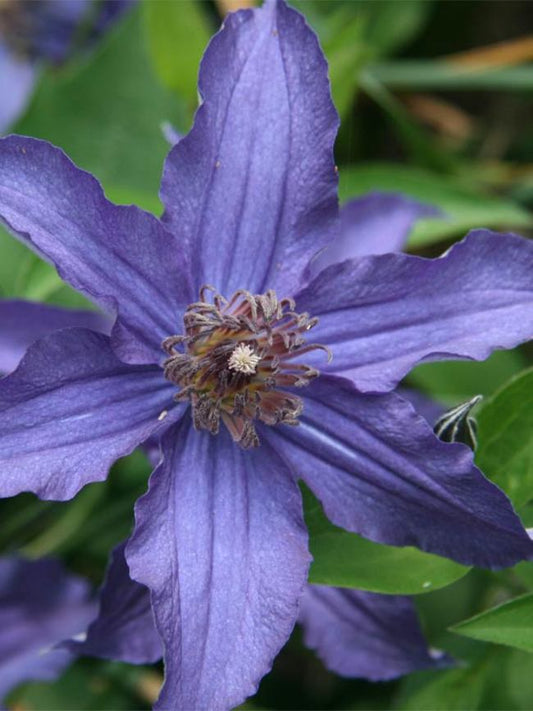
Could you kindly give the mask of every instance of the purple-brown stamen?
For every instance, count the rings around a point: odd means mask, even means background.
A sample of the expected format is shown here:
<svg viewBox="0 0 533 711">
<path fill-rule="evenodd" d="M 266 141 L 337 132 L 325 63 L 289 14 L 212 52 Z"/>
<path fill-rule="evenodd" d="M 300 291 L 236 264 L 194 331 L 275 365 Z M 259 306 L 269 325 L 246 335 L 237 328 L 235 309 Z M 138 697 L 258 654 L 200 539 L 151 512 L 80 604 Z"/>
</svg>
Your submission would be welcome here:
<svg viewBox="0 0 533 711">
<path fill-rule="evenodd" d="M 192 406 L 194 427 L 216 434 L 222 421 L 235 441 L 244 448 L 258 446 L 259 442 L 254 423 L 258 419 L 268 425 L 284 424 L 296 425 L 303 406 L 301 398 L 277 388 L 302 387 L 319 375 L 319 371 L 307 365 L 292 362 L 296 357 L 317 349 L 324 349 L 331 358 L 328 348 L 318 344 L 307 344 L 303 335 L 317 323 L 317 319 L 294 311 L 295 305 L 292 299 L 278 299 L 274 291 L 270 290 L 264 294 L 255 295 L 243 290 L 237 291 L 229 301 L 209 287 L 200 289 L 200 300 L 190 305 L 184 315 L 185 335 L 170 336 L 161 345 L 169 356 L 164 364 L 165 377 L 181 389 L 174 398 L 178 400 L 189 399 Z M 212 292 L 212 301 L 207 300 L 207 292 Z"/>
</svg>

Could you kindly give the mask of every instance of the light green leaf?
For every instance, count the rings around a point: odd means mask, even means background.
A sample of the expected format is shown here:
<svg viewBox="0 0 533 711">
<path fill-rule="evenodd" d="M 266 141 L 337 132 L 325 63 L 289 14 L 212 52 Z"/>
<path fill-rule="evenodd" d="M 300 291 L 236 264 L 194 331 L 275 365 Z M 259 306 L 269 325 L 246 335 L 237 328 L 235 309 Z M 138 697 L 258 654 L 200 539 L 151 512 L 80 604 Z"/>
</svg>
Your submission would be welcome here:
<svg viewBox="0 0 533 711">
<path fill-rule="evenodd" d="M 77 164 L 93 173 L 107 186 L 116 185 L 148 192 L 157 196 L 163 161 L 169 147 L 161 132 L 161 123 L 168 121 L 179 126 L 184 124 L 183 106 L 175 95 L 160 83 L 150 61 L 139 15 L 141 8 L 133 8 L 105 39 L 97 51 L 81 64 L 60 72 L 47 72 L 43 76 L 28 112 L 16 127 L 16 132 L 45 139 L 63 148 Z"/>
<path fill-rule="evenodd" d="M 504 489 L 517 507 L 521 507 L 533 498 L 533 367 L 515 377 L 483 404 L 477 416 L 479 445 L 476 454 L 476 462 L 493 481 Z"/>
<path fill-rule="evenodd" d="M 169 0 L 157 2 L 153 0 L 145 0 L 143 7 L 145 20 L 148 32 L 150 50 L 156 70 L 162 82 L 170 89 L 176 92 L 185 99 L 190 109 L 194 110 L 197 104 L 197 77 L 200 60 L 212 33 L 205 8 L 205 4 L 194 0 Z"/>
<path fill-rule="evenodd" d="M 422 552 L 414 548 L 386 546 L 371 542 L 355 534 L 349 533 L 332 525 L 325 516 L 319 503 L 308 491 L 304 489 L 305 517 L 310 535 L 310 549 L 314 559 L 310 572 L 309 581 L 315 583 L 343 587 L 357 588 L 376 592 L 398 594 L 414 594 L 425 593 L 448 585 L 465 575 L 469 569 L 450 560 Z"/>
<path fill-rule="evenodd" d="M 506 645 L 529 652 L 533 652 L 533 592 L 500 605 L 458 624 L 451 628 L 456 633 L 479 640 Z"/>
<path fill-rule="evenodd" d="M 434 243 L 447 238 L 464 234 L 470 229 L 477 227 L 500 229 L 517 229 L 529 226 L 533 223 L 533 218 L 529 213 L 511 201 L 487 195 L 457 184 L 457 181 L 440 176 L 428 171 L 395 164 L 379 163 L 373 163 L 354 167 L 340 167 L 340 196 L 343 201 L 373 190 L 400 192 L 441 209 L 446 216 L 442 218 L 421 220 L 417 225 L 410 238 L 409 245 L 414 248 Z"/>
</svg>

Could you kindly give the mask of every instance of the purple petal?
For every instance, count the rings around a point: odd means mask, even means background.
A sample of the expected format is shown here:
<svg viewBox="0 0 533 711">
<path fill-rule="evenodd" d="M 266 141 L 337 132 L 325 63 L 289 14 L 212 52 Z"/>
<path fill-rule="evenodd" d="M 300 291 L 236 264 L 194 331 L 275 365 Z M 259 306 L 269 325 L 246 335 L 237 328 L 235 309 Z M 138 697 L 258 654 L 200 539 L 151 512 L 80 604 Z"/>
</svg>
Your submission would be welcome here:
<svg viewBox="0 0 533 711">
<path fill-rule="evenodd" d="M 355 257 L 401 251 L 405 245 L 408 236 L 417 220 L 440 214 L 437 209 L 417 202 L 402 195 L 390 193 L 372 193 L 346 203 L 342 208 L 340 214 L 340 235 L 312 261 L 311 267 L 313 276 L 331 264 L 342 262 Z"/>
<path fill-rule="evenodd" d="M 150 588 L 157 625 L 165 646 L 166 680 L 156 708 L 207 709 L 214 711 L 233 708 L 255 691 L 261 678 L 270 668 L 274 657 L 286 641 L 296 620 L 298 600 L 306 580 L 310 561 L 298 487 L 274 451 L 267 444 L 258 451 L 246 452 L 237 448 L 225 431 L 214 437 L 205 432 L 194 431 L 187 417 L 177 427 L 169 430 L 163 439 L 164 461 L 152 476 L 149 492 L 138 502 L 136 509 L 136 530 L 127 548 L 127 556 L 132 576 Z"/>
<path fill-rule="evenodd" d="M 75 654 L 101 657 L 135 664 L 152 663 L 162 658 L 162 647 L 161 640 L 156 630 L 150 600 L 150 594 L 147 588 L 131 579 L 124 555 L 125 544 L 120 544 L 113 552 L 110 565 L 100 595 L 100 609 L 98 615 L 88 628 L 86 639 L 82 642 L 74 641 L 68 643 L 68 648 Z"/>
<path fill-rule="evenodd" d="M 186 267 L 179 246 L 155 217 L 133 206 L 116 206 L 107 201 L 98 182 L 86 172 L 80 170 L 58 149 L 43 141 L 13 136 L 0 140 L 0 215 L 19 238 L 55 264 L 61 276 L 73 286 L 101 305 L 105 310 L 118 311 L 119 317 L 113 336 L 122 358 L 131 362 L 158 362 L 162 356 L 160 345 L 163 339 L 176 332 L 184 308 L 192 299 Z"/>
<path fill-rule="evenodd" d="M 0 464 L 2 472 L 0 495 L 6 497 L 30 490 L 45 499 L 65 500 L 72 497 L 87 483 L 104 479 L 110 466 L 116 459 L 129 453 L 160 426 L 158 418 L 164 410 L 171 407 L 173 390 L 158 367 L 126 365 L 117 359 L 106 336 L 81 329 L 69 329 L 47 336 L 32 346 L 15 372 L 0 380 Z"/>
<path fill-rule="evenodd" d="M 80 327 L 108 334 L 111 329 L 111 322 L 109 318 L 96 312 L 65 309 L 33 302 L 14 300 L 1 300 L 0 305 L 0 373 L 9 372 L 15 368 L 29 346 L 39 338 L 56 330 L 74 327 Z"/>
<path fill-rule="evenodd" d="M 72 659 L 72 655 L 64 649 L 52 649 L 58 642 L 83 632 L 96 611 L 95 606 L 89 599 L 89 587 L 85 581 L 67 574 L 59 562 L 52 560 L 25 561 L 21 559 L 0 559 L 0 677 L 0 700 L 14 687 L 24 681 L 34 679 L 49 680 L 57 677 Z"/>
<path fill-rule="evenodd" d="M 293 292 L 310 257 L 330 240 L 337 213 L 336 189 L 337 183 L 332 151 L 338 120 L 330 96 L 326 62 L 313 32 L 309 29 L 302 16 L 280 1 L 270 0 L 260 9 L 239 12 L 227 17 L 221 31 L 212 39 L 201 65 L 199 88 L 203 100 L 191 133 L 171 151 L 165 167 L 161 195 L 166 208 L 165 220 L 182 244 L 187 244 L 198 286 L 208 282 L 227 295 L 240 288 L 259 292 L 280 286 L 285 294 Z"/>
<path fill-rule="evenodd" d="M 35 68 L 29 62 L 14 56 L 5 43 L 0 40 L 0 133 L 4 132 L 24 110 L 29 99 L 34 85 L 36 74 Z"/>
<path fill-rule="evenodd" d="M 432 399 L 428 396 L 414 389 L 401 387 L 396 390 L 397 394 L 410 403 L 418 414 L 425 418 L 432 428 L 438 419 L 447 409 L 445 405 Z"/>
<path fill-rule="evenodd" d="M 308 584 L 301 599 L 299 621 L 304 626 L 304 641 L 307 646 L 315 650 L 327 668 L 340 676 L 365 678 L 374 681 L 384 681 L 419 670 L 449 666 L 452 661 L 441 652 L 428 649 L 417 616 L 413 602 L 407 597 L 388 595 Z"/>
<path fill-rule="evenodd" d="M 272 443 L 277 438 L 277 450 L 292 467 L 295 475 L 302 478 L 322 502 L 326 514 L 334 524 L 378 542 L 402 546 L 416 546 L 422 550 L 446 556 L 464 564 L 498 568 L 510 565 L 533 556 L 533 546 L 506 496 L 474 466 L 472 452 L 465 445 L 441 443 L 423 418 L 416 415 L 411 405 L 395 394 L 361 395 L 346 379 L 322 376 L 303 392 L 304 408 L 299 427 L 265 428 L 262 432 Z"/>
<path fill-rule="evenodd" d="M 360 391 L 388 391 L 418 362 L 456 358 L 483 360 L 495 349 L 510 348 L 533 337 L 533 242 L 511 234 L 504 235 L 477 229 L 440 258 L 431 260 L 405 255 L 387 255 L 357 259 L 328 267 L 296 298 L 297 307 L 321 318 L 313 333 L 313 339 L 330 347 L 333 354 L 332 364 L 324 369 L 350 377 Z"/>
</svg>

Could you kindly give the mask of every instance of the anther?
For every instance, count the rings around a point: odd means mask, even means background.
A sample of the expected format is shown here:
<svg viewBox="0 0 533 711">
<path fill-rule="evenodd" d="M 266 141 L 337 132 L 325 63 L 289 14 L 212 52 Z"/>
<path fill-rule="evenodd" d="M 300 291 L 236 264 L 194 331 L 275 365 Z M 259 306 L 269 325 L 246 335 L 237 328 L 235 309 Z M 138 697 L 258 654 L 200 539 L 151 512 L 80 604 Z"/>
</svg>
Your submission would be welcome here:
<svg viewBox="0 0 533 711">
<path fill-rule="evenodd" d="M 306 313 L 296 314 L 294 300 L 287 298 L 278 300 L 276 293 L 271 290 L 259 295 L 243 290 L 236 291 L 228 301 L 212 287 L 206 286 L 200 290 L 200 300 L 189 306 L 184 316 L 185 334 L 168 337 L 161 345 L 168 356 L 164 364 L 165 377 L 181 389 L 174 397 L 178 400 L 190 400 L 194 426 L 216 435 L 221 419 L 236 443 L 245 449 L 259 445 L 255 419 L 267 425 L 297 425 L 303 405 L 299 397 L 281 388 L 302 388 L 319 375 L 319 371 L 295 360 L 311 350 L 322 349 L 330 356 L 329 349 L 319 344 L 306 344 L 305 335 L 318 321 Z"/>
</svg>

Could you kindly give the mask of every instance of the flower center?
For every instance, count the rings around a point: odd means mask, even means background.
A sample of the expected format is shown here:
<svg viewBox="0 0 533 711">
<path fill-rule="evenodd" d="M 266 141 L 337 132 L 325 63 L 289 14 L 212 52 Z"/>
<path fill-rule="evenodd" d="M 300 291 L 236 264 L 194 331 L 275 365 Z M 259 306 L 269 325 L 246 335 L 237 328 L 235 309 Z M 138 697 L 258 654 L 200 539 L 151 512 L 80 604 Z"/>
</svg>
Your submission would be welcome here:
<svg viewBox="0 0 533 711">
<path fill-rule="evenodd" d="M 319 320 L 294 311 L 295 305 L 291 299 L 278 299 L 273 290 L 257 296 L 240 289 L 228 301 L 209 287 L 202 287 L 199 301 L 189 306 L 184 316 L 185 335 L 170 336 L 161 345 L 169 357 L 164 364 L 165 378 L 181 388 L 175 396 L 177 400 L 189 399 L 192 406 L 194 427 L 216 434 L 222 421 L 235 441 L 245 449 L 259 445 L 254 419 L 269 425 L 286 424 L 296 426 L 303 407 L 301 399 L 283 388 L 305 386 L 320 374 L 318 370 L 297 361 L 298 357 L 315 349 L 330 350 L 318 344 L 307 344 L 304 336 Z"/>
</svg>

